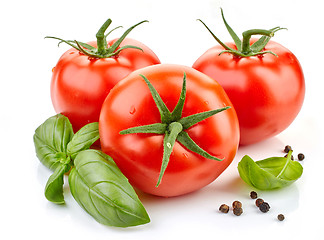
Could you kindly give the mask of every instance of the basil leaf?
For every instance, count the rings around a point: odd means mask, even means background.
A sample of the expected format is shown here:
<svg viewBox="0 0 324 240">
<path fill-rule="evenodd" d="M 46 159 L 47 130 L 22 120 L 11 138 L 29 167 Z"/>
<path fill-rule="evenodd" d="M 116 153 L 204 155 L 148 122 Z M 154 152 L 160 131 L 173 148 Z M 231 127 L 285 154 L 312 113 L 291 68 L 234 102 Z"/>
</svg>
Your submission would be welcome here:
<svg viewBox="0 0 324 240">
<path fill-rule="evenodd" d="M 254 161 L 247 155 L 242 158 L 238 165 L 238 170 L 241 178 L 248 184 L 258 189 L 263 190 L 269 190 L 286 187 L 294 182 L 299 178 L 300 178 L 303 172 L 303 168 L 299 162 L 293 161 L 291 159 L 291 151 L 287 157 L 273 157 L 269 158 L 259 161 Z"/>
<path fill-rule="evenodd" d="M 146 211 L 135 192 L 125 176 L 123 175 L 114 162 L 111 157 L 97 150 L 90 149 L 78 153 L 74 161 L 74 167 L 71 171 L 69 177 L 69 184 L 72 195 L 82 208 L 95 218 L 99 222 L 106 225 L 122 227 L 134 226 L 147 223 L 150 221 L 149 217 Z"/>
<path fill-rule="evenodd" d="M 81 128 L 73 137 L 71 141 L 68 143 L 67 148 L 67 154 L 71 156 L 72 159 L 74 159 L 77 153 L 83 150 L 88 149 L 89 149 L 92 144 L 99 139 L 99 126 L 98 122 L 93 122 L 95 123 L 90 123 Z"/>
<path fill-rule="evenodd" d="M 61 155 L 66 153 L 68 143 L 70 142 L 74 134 L 72 126 L 68 118 L 60 114 L 56 115 L 48 119 L 36 129 L 33 138 L 37 157 L 45 166 L 54 171 L 60 163 Z"/>
<path fill-rule="evenodd" d="M 65 173 L 68 172 L 72 165 L 68 164 L 64 164 L 60 163 L 57 167 L 54 172 L 49 178 L 46 185 L 45 190 L 45 197 L 50 201 L 57 204 L 63 204 L 65 203 L 63 193 L 63 185 L 64 183 L 63 178 Z"/>
</svg>

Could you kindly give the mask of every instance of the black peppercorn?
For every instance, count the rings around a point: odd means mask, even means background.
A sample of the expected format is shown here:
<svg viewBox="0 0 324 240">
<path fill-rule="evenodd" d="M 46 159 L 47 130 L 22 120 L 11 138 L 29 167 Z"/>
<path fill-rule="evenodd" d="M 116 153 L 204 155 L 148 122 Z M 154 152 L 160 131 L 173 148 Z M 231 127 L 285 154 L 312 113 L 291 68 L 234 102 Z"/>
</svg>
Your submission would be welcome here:
<svg viewBox="0 0 324 240">
<path fill-rule="evenodd" d="M 260 204 L 259 207 L 260 211 L 264 213 L 268 212 L 270 209 L 270 205 L 266 202 L 264 202 Z"/>
<path fill-rule="evenodd" d="M 263 199 L 259 198 L 255 201 L 256 206 L 258 207 L 265 201 Z"/>
<path fill-rule="evenodd" d="M 236 207 L 238 208 L 233 208 L 233 211 L 234 215 L 239 216 L 243 213 L 243 209 L 240 207 Z"/>
<path fill-rule="evenodd" d="M 242 208 L 242 203 L 239 201 L 235 201 L 232 203 L 232 207 L 235 208 Z"/>
<path fill-rule="evenodd" d="M 299 153 L 298 156 L 298 160 L 300 161 L 304 160 L 305 157 L 303 153 Z"/>
<path fill-rule="evenodd" d="M 221 211 L 223 213 L 228 213 L 229 211 L 229 206 L 225 204 L 222 204 L 219 209 L 219 211 Z"/>
<path fill-rule="evenodd" d="M 292 150 L 292 147 L 290 145 L 286 145 L 284 149 L 284 152 L 287 153 Z"/>
<path fill-rule="evenodd" d="M 250 197 L 253 199 L 256 199 L 257 197 L 257 193 L 255 191 L 251 191 L 250 193 Z"/>
<path fill-rule="evenodd" d="M 286 217 L 282 214 L 279 214 L 277 217 L 279 221 L 283 221 L 285 218 Z"/>
</svg>

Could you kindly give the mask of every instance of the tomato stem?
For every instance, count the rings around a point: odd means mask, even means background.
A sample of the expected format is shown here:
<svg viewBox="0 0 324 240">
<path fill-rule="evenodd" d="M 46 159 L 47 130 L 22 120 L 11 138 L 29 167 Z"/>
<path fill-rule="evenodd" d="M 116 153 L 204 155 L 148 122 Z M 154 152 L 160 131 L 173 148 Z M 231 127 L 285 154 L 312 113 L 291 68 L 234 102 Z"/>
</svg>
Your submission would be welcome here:
<svg viewBox="0 0 324 240">
<path fill-rule="evenodd" d="M 134 28 L 143 23 L 149 21 L 145 20 L 140 22 L 132 26 L 125 31 L 120 38 L 114 42 L 111 46 L 108 46 L 106 38 L 110 33 L 121 26 L 116 27 L 106 34 L 104 33 L 110 25 L 113 20 L 109 19 L 101 26 L 96 35 L 97 43 L 97 48 L 90 45 L 89 44 L 74 40 L 65 40 L 60 38 L 48 36 L 44 38 L 50 38 L 60 40 L 59 44 L 63 42 L 67 44 L 76 49 L 82 53 L 92 58 L 107 58 L 118 55 L 122 50 L 130 48 L 137 49 L 143 51 L 142 49 L 136 46 L 128 45 L 122 46 L 124 47 L 119 47 L 122 42 L 126 37 Z"/>
<path fill-rule="evenodd" d="M 216 114 L 228 109 L 229 107 L 220 108 L 215 110 L 207 111 L 195 114 L 182 118 L 182 113 L 186 97 L 186 74 L 184 73 L 182 88 L 178 102 L 172 113 L 169 110 L 156 90 L 150 82 L 144 75 L 140 75 L 146 83 L 149 89 L 153 99 L 160 113 L 161 119 L 161 123 L 157 123 L 129 128 L 121 131 L 120 134 L 147 133 L 159 134 L 164 135 L 163 148 L 163 155 L 161 168 L 156 187 L 158 187 L 162 180 L 162 178 L 169 162 L 173 147 L 176 141 L 182 144 L 187 149 L 208 159 L 219 161 L 224 160 L 211 155 L 197 145 L 184 130 L 188 129 L 194 125 Z"/>
<path fill-rule="evenodd" d="M 107 19 L 106 21 L 101 27 L 98 31 L 96 35 L 97 41 L 97 50 L 98 54 L 105 55 L 107 48 L 107 44 L 105 34 L 105 32 L 111 23 L 112 21 L 111 19 Z"/>
<path fill-rule="evenodd" d="M 244 32 L 243 33 L 242 48 L 241 52 L 246 55 L 250 54 L 252 51 L 250 44 L 250 40 L 253 35 L 262 35 L 270 37 L 272 37 L 274 36 L 274 32 L 270 30 L 258 29 L 250 29 L 252 30 L 248 30 Z"/>
<path fill-rule="evenodd" d="M 268 53 L 272 54 L 276 56 L 276 54 L 270 51 L 264 51 L 264 48 L 269 41 L 271 37 L 273 37 L 275 32 L 284 28 L 276 27 L 269 30 L 261 29 L 253 29 L 243 32 L 243 37 L 242 42 L 234 31 L 229 25 L 225 19 L 222 8 L 221 10 L 222 17 L 225 25 L 234 42 L 236 46 L 236 49 L 231 48 L 221 41 L 208 27 L 202 20 L 198 19 L 205 27 L 209 31 L 213 37 L 225 50 L 218 55 L 220 55 L 226 52 L 234 55 L 240 57 L 247 57 L 261 55 Z M 252 35 L 264 35 L 251 45 L 250 40 Z"/>
<path fill-rule="evenodd" d="M 163 176 L 169 162 L 172 151 L 177 138 L 179 134 L 182 130 L 183 128 L 181 124 L 177 122 L 172 122 L 168 127 L 167 131 L 165 133 L 163 144 L 163 156 L 161 168 L 158 180 L 156 186 L 157 188 L 161 182 Z"/>
</svg>

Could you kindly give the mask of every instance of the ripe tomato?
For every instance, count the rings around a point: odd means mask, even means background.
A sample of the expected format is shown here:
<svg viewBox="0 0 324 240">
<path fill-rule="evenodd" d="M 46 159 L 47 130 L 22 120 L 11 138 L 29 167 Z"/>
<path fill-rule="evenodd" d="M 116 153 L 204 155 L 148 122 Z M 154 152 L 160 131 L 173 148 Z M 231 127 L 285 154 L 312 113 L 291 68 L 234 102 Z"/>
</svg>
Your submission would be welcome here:
<svg viewBox="0 0 324 240">
<path fill-rule="evenodd" d="M 218 45 L 206 51 L 193 65 L 194 68 L 204 73 L 218 81 L 222 86 L 228 95 L 236 110 L 240 125 L 240 144 L 245 145 L 254 143 L 276 135 L 286 129 L 293 121 L 301 109 L 305 93 L 305 84 L 302 69 L 299 62 L 293 53 L 281 45 L 273 41 L 269 41 L 263 51 L 271 51 L 278 56 L 269 53 L 257 56 L 243 57 L 237 57 L 230 53 L 226 52 L 220 53 L 225 50 L 222 46 Z M 225 44 L 234 49 L 238 48 L 232 43 Z M 251 44 L 257 40 L 252 39 Z"/>
<path fill-rule="evenodd" d="M 201 188 L 215 180 L 231 163 L 236 153 L 239 140 L 239 133 L 238 120 L 234 109 L 228 97 L 222 87 L 211 78 L 192 68 L 178 65 L 161 64 L 144 68 L 131 73 L 111 90 L 103 104 L 99 121 L 99 129 L 102 151 L 111 156 L 133 186 L 143 191 L 154 195 L 165 196 L 175 196 L 188 193 Z M 232 107 L 208 118 L 186 129 L 184 127 L 180 134 L 188 135 L 199 147 L 213 156 L 222 159 L 222 161 L 208 159 L 190 150 L 184 146 L 178 134 L 173 146 L 165 140 L 167 135 L 172 135 L 171 125 L 195 114 L 222 108 L 227 106 Z M 121 135 L 121 131 L 151 124 L 162 126 L 164 122 L 168 122 L 166 130 L 161 130 L 162 134 L 151 132 L 140 132 Z M 180 98 L 183 103 L 183 108 L 178 118 L 166 120 L 161 112 L 169 110 L 175 112 L 178 105 L 179 96 L 183 91 L 184 78 L 186 78 L 186 97 Z M 169 161 L 159 186 L 155 187 L 159 179 L 164 152 L 167 147 L 171 147 Z M 168 110 L 158 108 L 150 89 L 144 80 L 145 77 L 156 90 Z"/>
<path fill-rule="evenodd" d="M 113 86 L 119 81 L 135 70 L 147 66 L 160 63 L 158 57 L 145 45 L 133 39 L 124 39 L 120 46 L 130 45 L 134 45 L 141 48 L 143 52 L 137 49 L 125 49 L 116 56 L 105 58 L 91 58 L 84 54 L 73 48 L 64 53 L 61 57 L 53 70 L 51 85 L 51 95 L 52 101 L 55 111 L 68 117 L 75 131 L 76 131 L 89 122 L 95 122 L 99 120 L 99 115 L 102 103 Z M 96 46 L 96 42 L 90 42 L 89 45 Z M 107 44 L 111 45 L 117 40 L 113 40 Z"/>
</svg>

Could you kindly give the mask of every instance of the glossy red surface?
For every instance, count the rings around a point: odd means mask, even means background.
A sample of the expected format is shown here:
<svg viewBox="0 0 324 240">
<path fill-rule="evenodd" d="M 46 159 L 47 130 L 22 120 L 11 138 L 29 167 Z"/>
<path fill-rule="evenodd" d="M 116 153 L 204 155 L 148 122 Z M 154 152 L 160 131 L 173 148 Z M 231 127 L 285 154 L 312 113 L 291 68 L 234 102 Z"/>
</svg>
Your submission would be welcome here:
<svg viewBox="0 0 324 240">
<path fill-rule="evenodd" d="M 257 56 L 242 58 L 238 58 L 228 53 L 219 54 L 225 49 L 220 46 L 216 46 L 206 51 L 193 65 L 194 68 L 208 75 L 220 83 L 225 90 L 233 104 L 239 118 L 241 138 L 240 143 L 243 145 L 254 143 L 276 135 L 286 129 L 293 121 L 298 114 L 302 106 L 305 94 L 305 84 L 303 72 L 299 62 L 293 53 L 286 48 L 276 42 L 270 41 L 264 50 L 274 52 L 277 56 L 268 53 L 261 56 Z M 228 46 L 234 48 L 233 44 L 228 43 Z"/>
<path fill-rule="evenodd" d="M 124 39 L 120 46 L 133 45 L 143 48 L 143 52 L 137 49 L 127 49 L 123 50 L 115 57 L 96 59 L 90 58 L 75 49 L 71 49 L 64 53 L 59 60 L 53 71 L 51 86 L 51 97 L 54 108 L 57 113 L 61 113 L 68 117 L 75 131 L 88 123 L 98 121 L 101 107 L 104 100 L 111 89 L 115 84 L 133 71 L 137 69 L 151 65 L 160 63 L 158 57 L 145 45 L 133 39 Z M 96 46 L 96 42 L 90 42 L 89 45 Z M 115 40 L 108 42 L 110 46 Z"/>
<path fill-rule="evenodd" d="M 160 185 L 156 187 L 162 161 L 163 149 L 163 135 L 141 133 L 124 135 L 118 134 L 122 130 L 137 126 L 162 122 L 157 108 L 147 85 L 139 74 L 144 75 L 156 89 L 170 111 L 175 107 L 180 95 L 184 71 L 187 76 L 187 94 L 182 117 L 205 111 L 221 108 L 232 105 L 223 88 L 215 81 L 209 77 L 189 67 L 174 65 L 163 64 L 144 68 L 131 73 L 128 77 L 118 83 L 111 91 L 105 101 L 100 116 L 99 126 L 102 150 L 113 158 L 117 165 L 135 187 L 151 194 L 162 196 L 176 196 L 194 191 L 205 186 L 217 178 L 231 163 L 236 153 L 239 140 L 239 134 L 238 121 L 234 108 L 223 111 L 193 126 L 186 131 L 199 146 L 212 155 L 225 160 L 220 162 L 208 159 L 190 151 L 176 141 L 169 163 Z"/>
</svg>

